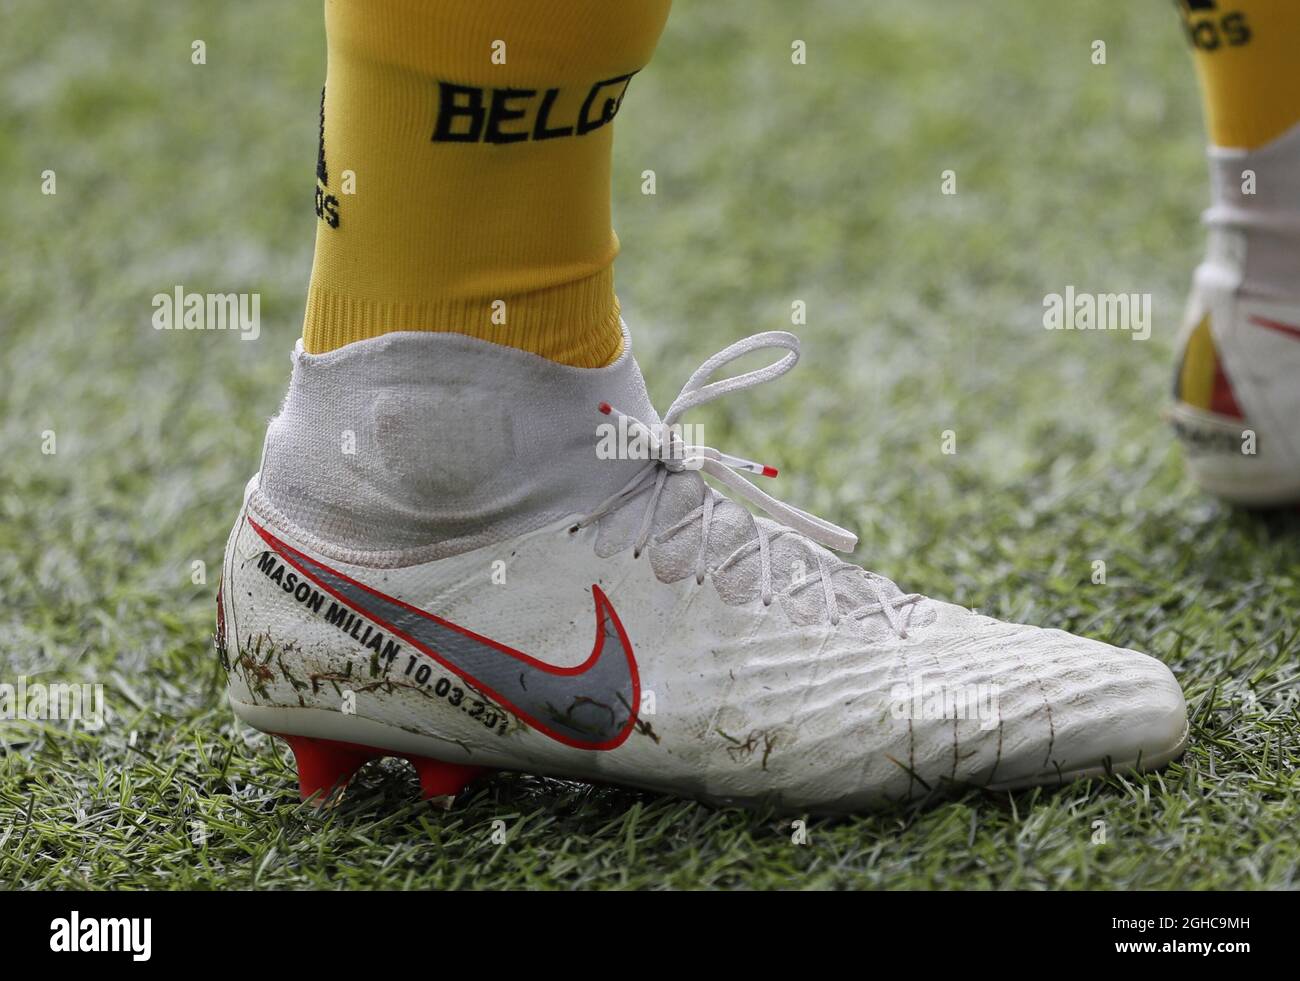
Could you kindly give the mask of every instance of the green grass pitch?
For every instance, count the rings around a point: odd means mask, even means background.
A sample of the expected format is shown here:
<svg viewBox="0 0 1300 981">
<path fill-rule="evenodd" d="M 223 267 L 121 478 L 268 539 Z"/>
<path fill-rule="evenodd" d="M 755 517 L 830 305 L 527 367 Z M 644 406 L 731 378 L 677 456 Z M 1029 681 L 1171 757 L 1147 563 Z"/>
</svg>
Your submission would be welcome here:
<svg viewBox="0 0 1300 981">
<path fill-rule="evenodd" d="M 0 309 L 0 683 L 22 676 L 103 683 L 109 714 L 103 729 L 0 722 L 0 886 L 14 888 L 1032 888 L 1295 887 L 1299 841 L 1300 520 L 1233 512 L 1194 491 L 1162 419 L 1183 295 L 1203 239 L 1196 219 L 1207 198 L 1202 125 L 1190 60 L 1169 2 L 967 3 L 953 0 L 679 3 L 652 66 L 635 79 L 617 125 L 614 187 L 620 297 L 654 396 L 662 406 L 701 359 L 746 332 L 789 327 L 792 302 L 806 302 L 805 362 L 783 382 L 698 413 L 716 445 L 782 466 L 781 497 L 860 531 L 859 560 L 903 585 L 1001 617 L 1057 626 L 1154 653 L 1172 665 L 1188 694 L 1193 738 L 1185 758 L 1162 773 L 1011 795 L 978 793 L 858 819 L 810 819 L 801 845 L 787 820 L 626 791 L 508 775 L 481 784 L 446 814 L 419 802 L 413 773 L 395 763 L 368 766 L 339 806 L 321 813 L 299 805 L 288 749 L 233 722 L 210 643 L 216 577 L 226 534 L 285 384 L 310 269 L 317 109 L 325 65 L 320 3 L 12 2 L 0 51 L 0 177 L 4 185 Z M 261 293 L 262 336 L 154 331 L 150 297 L 180 284 L 188 290 Z M 1153 335 L 1044 331 L 1042 297 L 1065 288 L 1152 293 Z M 790 63 L 794 39 L 807 42 L 807 65 Z M 206 65 L 190 64 L 193 40 L 206 42 Z M 44 170 L 56 171 L 57 194 L 40 193 Z M 642 171 L 654 170 L 657 194 L 641 194 Z M 956 173 L 957 194 L 941 194 L 943 171 Z M 1092 63 L 1093 41 L 1107 42 L 1106 65 Z M 943 431 L 953 430 L 957 453 L 940 452 Z"/>
</svg>

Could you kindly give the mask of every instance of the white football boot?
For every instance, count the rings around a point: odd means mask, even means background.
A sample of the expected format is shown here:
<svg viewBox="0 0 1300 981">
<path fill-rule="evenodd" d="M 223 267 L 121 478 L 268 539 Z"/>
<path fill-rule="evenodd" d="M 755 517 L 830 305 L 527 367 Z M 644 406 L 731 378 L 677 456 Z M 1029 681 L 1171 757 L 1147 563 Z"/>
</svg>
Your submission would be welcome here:
<svg viewBox="0 0 1300 981">
<path fill-rule="evenodd" d="M 785 374 L 798 358 L 798 339 L 778 331 L 751 337 L 712 357 L 694 374 L 661 422 L 629 350 L 607 369 L 578 369 L 451 333 L 394 333 L 314 357 L 296 351 L 291 386 L 228 542 L 218 603 L 218 641 L 235 713 L 252 726 L 287 738 L 297 755 L 304 798 L 343 781 L 370 757 L 402 756 L 417 765 L 427 796 L 453 795 L 477 774 L 498 769 L 629 785 L 716 802 L 827 812 L 877 807 L 967 785 L 1005 789 L 1159 766 L 1179 756 L 1188 735 L 1184 698 L 1170 671 L 1156 659 L 1062 632 L 1006 623 L 915 594 L 837 558 L 818 543 L 849 551 L 854 535 L 767 496 L 739 473 L 775 471 L 680 438 L 670 427 L 694 406 Z M 778 362 L 733 378 L 709 380 L 720 367 L 758 348 L 779 350 Z M 759 518 L 704 483 L 703 472 L 768 514 Z"/>
<path fill-rule="evenodd" d="M 1300 130 L 1300 126 L 1255 151 L 1210 148 L 1212 205 L 1203 216 L 1210 232 L 1207 259 L 1197 268 L 1179 342 L 1170 421 L 1185 451 L 1189 472 L 1203 488 L 1233 503 L 1254 507 L 1300 503 Z"/>
</svg>

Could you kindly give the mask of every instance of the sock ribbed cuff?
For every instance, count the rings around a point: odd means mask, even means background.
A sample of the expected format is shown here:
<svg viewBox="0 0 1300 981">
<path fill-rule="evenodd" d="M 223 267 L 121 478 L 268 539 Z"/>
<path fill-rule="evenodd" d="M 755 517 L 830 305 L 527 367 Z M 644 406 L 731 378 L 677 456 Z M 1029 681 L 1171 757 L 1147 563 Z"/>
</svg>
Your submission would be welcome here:
<svg viewBox="0 0 1300 981">
<path fill-rule="evenodd" d="M 423 331 L 457 333 L 501 345 L 519 348 L 563 364 L 579 367 L 602 367 L 613 362 L 622 351 L 623 337 L 618 300 L 613 291 L 613 269 L 605 269 L 584 280 L 497 300 L 440 298 L 426 301 L 389 300 L 356 296 L 313 282 L 309 290 L 303 332 L 304 350 L 315 355 L 393 331 Z"/>
</svg>

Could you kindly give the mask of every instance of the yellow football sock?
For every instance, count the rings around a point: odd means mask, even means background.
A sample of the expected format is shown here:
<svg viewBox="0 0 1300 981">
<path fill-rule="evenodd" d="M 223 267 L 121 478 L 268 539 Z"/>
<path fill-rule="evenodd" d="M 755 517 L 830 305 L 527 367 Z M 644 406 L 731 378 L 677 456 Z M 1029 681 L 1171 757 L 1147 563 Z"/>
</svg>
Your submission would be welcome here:
<svg viewBox="0 0 1300 981">
<path fill-rule="evenodd" d="M 1185 30 L 1193 48 L 1211 142 L 1217 146 L 1250 149 L 1271 141 L 1300 120 L 1300 0 L 1179 0 Z"/>
<path fill-rule="evenodd" d="M 634 74 L 648 62 L 667 16 L 670 0 L 325 0 L 329 68 L 323 97 L 316 194 L 317 240 L 303 332 L 304 347 L 315 354 L 398 329 L 455 332 L 532 352 L 561 363 L 590 367 L 609 364 L 623 347 L 611 267 L 618 248 L 610 217 L 611 124 Z"/>
</svg>

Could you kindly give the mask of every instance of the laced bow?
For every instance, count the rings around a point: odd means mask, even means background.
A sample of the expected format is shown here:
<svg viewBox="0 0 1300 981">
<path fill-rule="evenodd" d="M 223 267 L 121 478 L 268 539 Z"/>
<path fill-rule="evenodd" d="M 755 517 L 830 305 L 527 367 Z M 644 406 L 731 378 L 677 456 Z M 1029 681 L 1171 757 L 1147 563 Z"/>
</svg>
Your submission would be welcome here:
<svg viewBox="0 0 1300 981">
<path fill-rule="evenodd" d="M 663 418 L 662 427 L 653 427 L 605 402 L 598 407 L 602 413 L 620 418 L 646 440 L 653 462 L 576 524 L 585 528 L 642 493 L 652 481 L 653 486 L 634 545 L 634 557 L 638 557 L 650 540 L 653 519 L 664 484 L 670 474 L 695 469 L 712 477 L 784 526 L 773 534 L 756 521 L 757 537 L 739 547 L 712 571 L 722 572 L 757 549 L 760 555 L 760 594 L 765 607 L 772 603 L 771 542 L 774 537 L 793 532 L 836 551 L 849 552 L 856 546 L 857 536 L 842 527 L 774 498 L 742 475 L 741 471 L 772 477 L 777 475 L 776 468 L 725 453 L 709 446 L 685 443 L 673 427 L 684 413 L 732 392 L 744 390 L 777 379 L 793 368 L 799 359 L 799 339 L 787 331 L 758 333 L 734 343 L 707 359 L 689 378 Z M 789 595 L 820 581 L 830 622 L 837 625 L 841 618 L 831 578 L 836 571 L 849 570 L 865 577 L 875 602 L 857 607 L 845 615 L 856 620 L 879 612 L 901 638 L 908 636 L 899 609 L 921 600 L 919 593 L 886 598 L 880 587 L 880 578 L 858 567 L 834 559 L 834 565 L 819 551 L 817 572 L 783 591 Z M 653 539 L 657 545 L 698 519 L 702 526 L 695 571 L 697 584 L 703 584 L 710 528 L 717 498 L 707 486 L 702 504 Z M 771 364 L 729 378 L 708 380 L 721 368 L 747 354 L 764 349 L 784 350 L 785 354 Z"/>
</svg>

